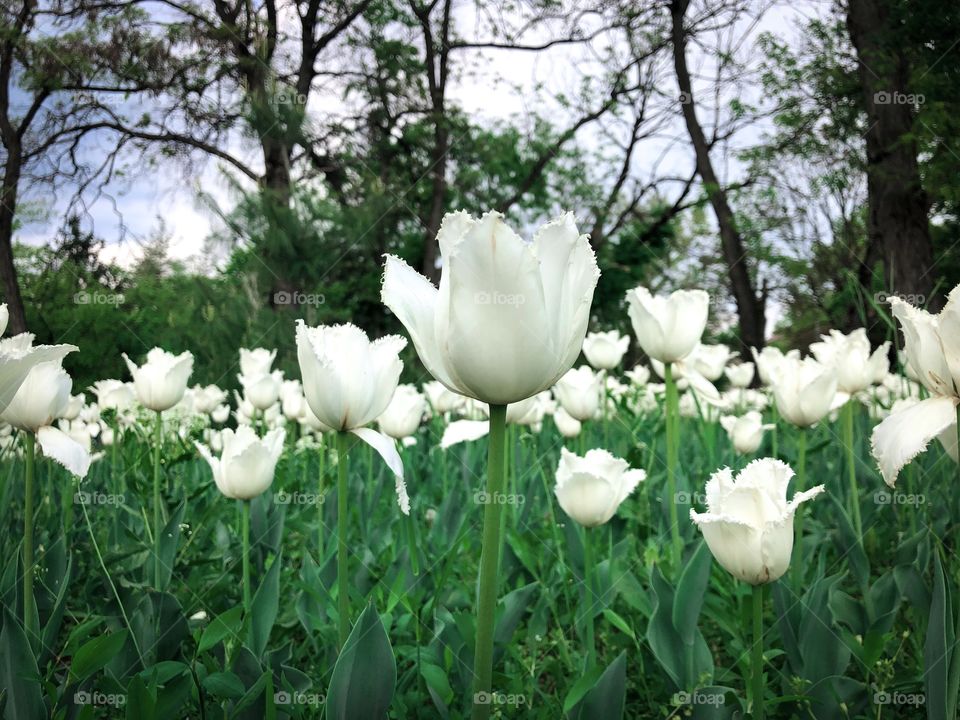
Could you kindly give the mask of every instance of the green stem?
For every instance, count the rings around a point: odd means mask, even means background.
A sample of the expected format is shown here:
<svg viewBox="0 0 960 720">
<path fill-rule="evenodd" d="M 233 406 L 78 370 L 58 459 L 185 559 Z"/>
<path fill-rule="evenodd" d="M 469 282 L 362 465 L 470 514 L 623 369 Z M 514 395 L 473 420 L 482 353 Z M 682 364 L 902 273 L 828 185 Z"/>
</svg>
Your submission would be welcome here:
<svg viewBox="0 0 960 720">
<path fill-rule="evenodd" d="M 250 525 L 250 500 L 241 500 L 242 508 L 242 544 L 243 600 L 244 612 L 245 616 L 249 616 L 251 605 L 250 570 L 250 541 L 249 537 Z"/>
<path fill-rule="evenodd" d="M 854 400 L 849 400 L 843 410 L 843 441 L 845 448 L 848 471 L 851 508 L 856 534 L 862 544 L 863 539 L 862 524 L 856 475 L 856 465 L 854 449 Z"/>
<path fill-rule="evenodd" d="M 596 666 L 595 630 L 594 623 L 594 607 L 595 597 L 593 588 L 592 577 L 594 565 L 592 549 L 591 532 L 590 528 L 585 527 L 583 534 L 584 579 L 586 591 L 586 600 L 585 604 L 587 613 L 586 624 L 586 636 L 588 663 L 588 668 Z"/>
<path fill-rule="evenodd" d="M 679 427 L 677 423 L 679 410 L 676 384 L 673 375 L 673 368 L 671 363 L 665 363 L 666 405 L 666 421 L 665 425 L 667 450 L 667 487 L 669 508 L 670 528 L 673 552 L 673 566 L 678 572 L 682 562 L 682 540 L 680 535 L 676 491 L 676 473 L 678 461 L 677 444 Z"/>
<path fill-rule="evenodd" d="M 501 499 L 504 489 L 504 453 L 506 405 L 490 405 L 490 427 L 487 464 L 488 477 L 486 490 L 489 500 L 484 509 L 484 513 L 474 665 L 474 701 L 472 715 L 473 720 L 488 720 L 491 710 L 491 703 L 477 703 L 477 695 L 491 692 L 493 665 L 493 645 L 498 584 L 498 569 L 501 539 L 500 533 L 502 509 Z"/>
<path fill-rule="evenodd" d="M 154 587 L 160 591 L 161 575 L 161 563 L 160 556 L 161 534 L 162 530 L 161 525 L 160 467 L 162 439 L 162 413 L 158 411 L 155 419 L 153 456 L 153 516 L 154 548 Z"/>
<path fill-rule="evenodd" d="M 348 637 L 350 628 L 350 611 L 348 577 L 347 520 L 348 513 L 347 494 L 348 481 L 347 470 L 348 443 L 349 439 L 347 432 L 339 431 L 337 437 L 338 485 L 337 487 L 338 533 L 337 573 L 338 581 L 338 649 L 342 649 Z"/>
<path fill-rule="evenodd" d="M 798 513 L 795 517 L 795 536 L 793 564 L 795 583 L 798 588 L 802 587 L 803 567 L 803 537 L 804 513 Z M 800 427 L 797 441 L 797 469 L 795 493 L 804 492 L 806 483 L 806 462 L 807 428 Z"/>
<path fill-rule="evenodd" d="M 325 544 L 324 537 L 325 533 L 324 518 L 324 512 L 326 461 L 326 445 L 322 433 L 320 433 L 319 463 L 318 482 L 318 500 L 317 505 L 318 519 L 317 536 L 318 558 L 318 565 L 323 566 L 325 550 Z"/>
<path fill-rule="evenodd" d="M 754 585 L 752 589 L 753 613 L 753 644 L 751 652 L 752 690 L 752 714 L 753 720 L 763 720 L 764 715 L 763 656 L 763 599 L 764 585 Z"/>
<path fill-rule="evenodd" d="M 34 556 L 33 551 L 34 489 L 35 457 L 35 438 L 33 432 L 25 432 L 25 475 L 24 530 L 22 551 L 23 569 L 23 600 L 24 626 L 28 639 L 33 642 L 37 635 L 38 629 L 35 624 L 36 612 L 34 597 L 33 576 Z"/>
</svg>

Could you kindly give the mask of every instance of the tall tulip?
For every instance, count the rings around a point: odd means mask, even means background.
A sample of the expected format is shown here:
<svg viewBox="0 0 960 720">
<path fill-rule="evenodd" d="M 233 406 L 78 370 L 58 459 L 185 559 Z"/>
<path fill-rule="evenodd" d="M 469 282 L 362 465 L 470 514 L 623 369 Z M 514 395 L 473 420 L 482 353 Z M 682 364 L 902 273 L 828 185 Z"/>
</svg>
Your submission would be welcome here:
<svg viewBox="0 0 960 720">
<path fill-rule="evenodd" d="M 616 329 L 605 332 L 592 332 L 587 334 L 583 343 L 583 352 L 587 360 L 595 369 L 608 371 L 616 368 L 620 363 L 629 346 L 629 336 L 622 336 Z"/>
<path fill-rule="evenodd" d="M 580 234 L 570 212 L 538 229 L 531 242 L 525 242 L 504 223 L 501 214 L 490 211 L 477 220 L 462 211 L 445 216 L 437 237 L 443 261 L 439 290 L 400 259 L 388 255 L 381 298 L 407 328 L 421 360 L 431 375 L 451 390 L 490 404 L 490 430 L 487 493 L 494 498 L 503 492 L 506 406 L 549 388 L 573 365 L 582 348 L 599 270 L 587 237 Z M 474 670 L 474 693 L 489 693 L 492 684 L 493 636 L 500 548 L 501 504 L 485 504 Z M 491 714 L 489 704 L 474 703 L 473 720 L 483 720 Z"/>
<path fill-rule="evenodd" d="M 350 432 L 367 443 L 382 456 L 395 475 L 398 502 L 404 514 L 409 514 L 409 501 L 403 479 L 403 467 L 393 439 L 365 426 L 381 415 L 388 406 L 397 386 L 402 367 L 399 353 L 406 345 L 406 339 L 392 334 L 371 342 L 365 332 L 354 325 L 348 324 L 310 328 L 298 319 L 296 327 L 296 342 L 304 392 L 309 408 L 319 421 L 337 432 L 338 482 L 338 575 L 339 643 L 342 648 L 349 634 L 349 603 L 347 538 L 348 490 L 347 460 Z"/>
<path fill-rule="evenodd" d="M 220 457 L 214 457 L 209 448 L 196 442 L 197 449 L 210 466 L 216 486 L 225 497 L 240 501 L 242 505 L 242 525 L 241 529 L 243 553 L 242 562 L 243 584 L 243 600 L 245 613 L 249 614 L 251 598 L 250 583 L 249 542 L 250 500 L 264 492 L 273 481 L 276 465 L 283 450 L 285 431 L 281 429 L 270 430 L 262 440 L 251 427 L 242 425 L 235 431 L 226 428 L 221 434 L 222 450 Z"/>
<path fill-rule="evenodd" d="M 872 451 L 886 483 L 893 488 L 901 470 L 925 449 L 933 438 L 948 434 L 960 436 L 960 315 L 960 284 L 950 292 L 946 305 L 937 316 L 894 297 L 890 299 L 893 314 L 903 329 L 907 364 L 930 394 L 929 398 L 913 404 L 904 403 L 873 429 L 871 443 Z M 955 446 L 956 441 L 944 445 Z"/>
<path fill-rule="evenodd" d="M 690 354 L 699 344 L 707 322 L 709 307 L 709 296 L 704 290 L 678 290 L 667 296 L 653 296 L 646 287 L 637 287 L 627 293 L 628 311 L 637 340 L 644 352 L 653 359 L 664 364 L 664 377 L 666 388 L 665 430 L 667 450 L 667 474 L 668 496 L 674 566 L 679 567 L 682 554 L 682 539 L 680 535 L 676 491 L 679 439 L 679 403 L 673 365 Z"/>
<path fill-rule="evenodd" d="M 735 478 L 728 467 L 713 474 L 706 486 L 707 513 L 690 512 L 691 520 L 699 527 L 710 550 L 721 566 L 737 578 L 753 586 L 752 706 L 753 717 L 762 720 L 764 712 L 763 701 L 763 648 L 762 637 L 763 585 L 779 579 L 789 567 L 793 541 L 793 519 L 799 505 L 815 497 L 824 491 L 823 485 L 795 494 L 792 500 L 786 501 L 787 488 L 794 471 L 777 459 L 765 458 L 751 462 Z"/>
<path fill-rule="evenodd" d="M 764 431 L 774 429 L 773 425 L 763 423 L 761 413 L 754 411 L 749 411 L 739 417 L 729 416 L 721 416 L 720 421 L 721 425 L 727 433 L 737 453 L 748 455 L 755 453 L 761 445 Z"/>
</svg>

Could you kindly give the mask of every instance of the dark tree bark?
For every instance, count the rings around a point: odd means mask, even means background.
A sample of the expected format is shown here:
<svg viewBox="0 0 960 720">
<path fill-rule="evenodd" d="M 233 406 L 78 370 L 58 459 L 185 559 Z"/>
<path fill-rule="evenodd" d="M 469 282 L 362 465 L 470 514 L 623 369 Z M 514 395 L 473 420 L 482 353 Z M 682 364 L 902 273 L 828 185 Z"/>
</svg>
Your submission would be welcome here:
<svg viewBox="0 0 960 720">
<path fill-rule="evenodd" d="M 682 113 L 695 152 L 697 172 L 703 183 L 720 230 L 722 253 L 727 267 L 732 292 L 737 306 L 742 357 L 749 360 L 751 347 L 762 348 L 765 343 L 765 320 L 766 290 L 756 293 L 747 264 L 747 253 L 725 190 L 720 184 L 710 157 L 710 144 L 697 117 L 691 79 L 686 59 L 686 33 L 684 29 L 684 19 L 690 0 L 671 0 L 673 58 L 680 94 Z"/>
<path fill-rule="evenodd" d="M 868 127 L 865 137 L 868 185 L 868 233 L 871 245 L 882 249 L 887 286 L 892 293 L 912 297 L 911 302 L 939 307 L 939 300 L 933 297 L 933 251 L 929 227 L 929 203 L 922 185 L 917 158 L 917 148 L 913 138 L 913 104 L 909 92 L 909 64 L 896 40 L 897 29 L 893 20 L 889 0 L 847 0 L 847 29 L 859 61 L 858 70 Z"/>
</svg>

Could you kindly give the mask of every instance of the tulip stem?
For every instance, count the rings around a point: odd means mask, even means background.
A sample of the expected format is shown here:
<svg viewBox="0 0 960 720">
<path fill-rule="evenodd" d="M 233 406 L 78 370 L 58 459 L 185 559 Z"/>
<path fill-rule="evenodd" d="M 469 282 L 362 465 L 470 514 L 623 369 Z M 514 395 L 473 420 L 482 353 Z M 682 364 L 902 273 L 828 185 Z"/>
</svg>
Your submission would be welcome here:
<svg viewBox="0 0 960 720">
<path fill-rule="evenodd" d="M 595 598 L 592 580 L 592 574 L 594 565 L 593 558 L 591 536 L 591 529 L 584 526 L 583 537 L 583 568 L 586 600 L 585 605 L 587 614 L 586 621 L 586 639 L 588 655 L 588 668 L 596 666 L 595 630 L 594 623 L 594 606 Z"/>
<path fill-rule="evenodd" d="M 34 479 L 35 465 L 35 438 L 32 432 L 27 431 L 25 435 L 25 471 L 24 530 L 22 551 L 23 571 L 23 608 L 25 633 L 30 641 L 34 643 L 37 633 L 37 629 L 34 623 L 36 616 L 33 581 L 33 560 Z"/>
<path fill-rule="evenodd" d="M 347 496 L 348 478 L 347 474 L 348 438 L 347 432 L 339 431 L 337 435 L 337 450 L 338 480 L 337 493 L 338 527 L 337 575 L 338 581 L 338 649 L 342 649 L 349 635 L 350 625 L 349 619 L 350 611 L 348 579 L 347 520 L 348 514 Z"/>
<path fill-rule="evenodd" d="M 153 508 L 154 540 L 154 586 L 159 592 L 161 581 L 161 563 L 160 556 L 161 534 L 161 521 L 160 469 L 162 437 L 162 417 L 161 412 L 157 410 L 155 419 L 153 456 Z"/>
<path fill-rule="evenodd" d="M 752 680 L 752 720 L 763 720 L 764 715 L 763 678 L 763 600 L 764 585 L 754 585 L 752 589 L 753 619 L 753 645 L 751 651 L 752 658 L 751 662 Z"/>
<path fill-rule="evenodd" d="M 241 500 L 242 506 L 242 547 L 243 597 L 244 615 L 249 616 L 251 605 L 250 572 L 250 541 L 249 537 L 250 525 L 250 500 Z"/>
<path fill-rule="evenodd" d="M 490 405 L 489 421 L 490 425 L 487 465 L 487 484 L 486 493 L 488 500 L 484 507 L 484 512 L 474 666 L 474 701 L 472 711 L 472 720 L 488 720 L 492 707 L 489 702 L 477 702 L 492 691 L 493 646 L 498 585 L 498 571 L 501 537 L 502 496 L 504 489 L 504 458 L 506 405 Z"/>
<path fill-rule="evenodd" d="M 666 388 L 666 420 L 665 424 L 667 452 L 667 487 L 669 508 L 670 528 L 673 552 L 673 565 L 678 574 L 682 563 L 682 540 L 680 535 L 676 491 L 676 472 L 678 459 L 677 455 L 678 407 L 677 389 L 673 374 L 672 363 L 666 362 L 664 366 L 664 376 Z"/>
<path fill-rule="evenodd" d="M 793 562 L 795 583 L 798 588 L 802 587 L 803 568 L 803 533 L 804 513 L 798 513 L 795 522 L 795 545 Z M 798 432 L 797 445 L 797 470 L 795 490 L 795 494 L 805 491 L 806 479 L 806 460 L 807 432 L 806 428 L 801 427 Z"/>
<path fill-rule="evenodd" d="M 319 447 L 318 500 L 317 504 L 318 512 L 317 542 L 318 552 L 318 566 L 323 567 L 324 563 L 325 548 L 324 541 L 325 528 L 324 519 L 325 499 L 326 449 L 326 444 L 322 433 L 319 433 Z"/>
<path fill-rule="evenodd" d="M 859 501 L 859 495 L 856 476 L 856 465 L 854 449 L 854 405 L 852 400 L 849 400 L 843 410 L 843 443 L 845 447 L 850 488 L 850 501 L 855 531 L 858 539 L 863 542 L 862 524 Z"/>
</svg>

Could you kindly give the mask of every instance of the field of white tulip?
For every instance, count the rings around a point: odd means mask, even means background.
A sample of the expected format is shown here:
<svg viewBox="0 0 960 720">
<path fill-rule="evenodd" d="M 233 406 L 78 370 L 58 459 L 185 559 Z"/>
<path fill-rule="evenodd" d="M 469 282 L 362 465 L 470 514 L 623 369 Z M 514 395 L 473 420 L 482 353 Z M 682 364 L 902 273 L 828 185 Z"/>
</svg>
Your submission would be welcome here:
<svg viewBox="0 0 960 720">
<path fill-rule="evenodd" d="M 496 215 L 448 214 L 438 236 L 443 262 L 439 289 L 392 255 L 386 259 L 381 298 L 408 333 L 372 339 L 356 325 L 293 326 L 301 377 L 283 377 L 271 349 L 238 350 L 239 393 L 189 384 L 194 357 L 157 348 L 127 361 L 129 378 L 104 379 L 76 395 L 61 360 L 84 347 L 34 346 L 28 334 L 0 339 L 0 406 L 2 410 L 0 708 L 7 719 L 74 718 L 529 718 L 956 718 L 960 680 L 957 522 L 960 286 L 937 317 L 893 297 L 889 304 L 889 342 L 873 349 L 865 331 L 826 334 L 807 357 L 766 347 L 746 363 L 726 346 L 702 343 L 711 298 L 699 289 L 658 296 L 639 286 L 625 298 L 635 336 L 587 331 L 599 271 L 587 239 L 566 214 L 523 241 Z M 409 339 L 427 373 L 420 376 L 400 360 Z M 649 359 L 627 371 L 621 361 L 632 343 Z"/>
</svg>

